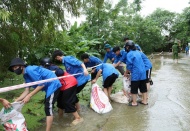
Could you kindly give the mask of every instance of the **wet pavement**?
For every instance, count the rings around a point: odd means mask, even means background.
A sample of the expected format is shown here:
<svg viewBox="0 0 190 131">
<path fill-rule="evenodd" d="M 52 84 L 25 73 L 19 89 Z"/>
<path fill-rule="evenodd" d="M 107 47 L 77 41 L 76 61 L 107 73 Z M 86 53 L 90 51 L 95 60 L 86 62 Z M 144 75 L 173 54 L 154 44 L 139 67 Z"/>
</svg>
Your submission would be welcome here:
<svg viewBox="0 0 190 131">
<path fill-rule="evenodd" d="M 87 106 L 82 106 L 82 110 L 80 114 L 84 119 L 83 123 L 76 126 L 71 127 L 68 125 L 72 122 L 73 118 L 71 114 L 65 114 L 63 120 L 58 120 L 56 115 L 53 126 L 52 131 L 114 131 L 190 131 L 190 98 L 190 82 L 189 78 L 190 72 L 190 57 L 184 54 L 180 54 L 181 58 L 178 63 L 173 62 L 169 53 L 165 53 L 162 55 L 155 55 L 152 60 L 153 66 L 152 77 L 154 84 L 151 88 L 149 95 L 148 106 L 142 105 L 135 107 L 130 107 L 125 104 L 121 104 L 112 102 L 113 110 L 106 114 L 97 114 Z M 45 130 L 45 125 L 37 130 Z"/>
</svg>

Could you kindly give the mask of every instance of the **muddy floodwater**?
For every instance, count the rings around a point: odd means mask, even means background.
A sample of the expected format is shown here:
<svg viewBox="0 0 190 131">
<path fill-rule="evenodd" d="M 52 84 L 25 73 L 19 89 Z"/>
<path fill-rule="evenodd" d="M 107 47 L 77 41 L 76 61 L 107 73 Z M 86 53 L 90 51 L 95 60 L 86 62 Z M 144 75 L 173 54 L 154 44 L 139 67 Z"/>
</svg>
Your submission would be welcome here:
<svg viewBox="0 0 190 131">
<path fill-rule="evenodd" d="M 65 114 L 63 119 L 59 120 L 55 114 L 55 119 L 53 124 L 52 131 L 190 131 L 190 76 L 190 57 L 181 52 L 180 57 L 179 63 L 175 63 L 171 58 L 171 54 L 167 53 L 162 54 L 164 55 L 156 55 L 151 60 L 153 64 L 152 78 L 154 83 L 149 93 L 148 106 L 142 105 L 135 107 L 130 107 L 125 104 L 121 104 L 112 102 L 113 110 L 106 114 L 98 114 L 93 111 L 88 105 L 82 105 L 80 115 L 84 118 L 84 122 L 76 126 L 71 127 L 69 126 L 73 119 L 73 116 L 70 114 Z M 43 126 L 35 131 L 45 131 L 45 122 Z"/>
</svg>

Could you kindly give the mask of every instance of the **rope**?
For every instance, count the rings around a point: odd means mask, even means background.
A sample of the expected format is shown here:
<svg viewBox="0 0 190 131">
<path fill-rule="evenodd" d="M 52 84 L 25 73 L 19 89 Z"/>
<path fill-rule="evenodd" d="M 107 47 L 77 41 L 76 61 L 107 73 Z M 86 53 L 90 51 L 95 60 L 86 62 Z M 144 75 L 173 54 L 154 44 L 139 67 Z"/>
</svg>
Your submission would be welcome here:
<svg viewBox="0 0 190 131">
<path fill-rule="evenodd" d="M 50 82 L 55 80 L 64 78 L 74 76 L 84 74 L 82 73 L 76 73 L 78 74 L 66 75 L 68 76 L 63 76 L 52 78 L 47 79 L 43 80 L 41 80 L 33 82 L 21 84 L 16 85 L 12 86 L 11 86 L 0 88 L 0 93 L 6 92 L 14 90 L 19 89 L 26 87 L 34 86 L 35 85 L 42 84 L 46 82 Z M 100 64 L 89 68 L 88 69 L 94 68 L 103 64 Z"/>
<path fill-rule="evenodd" d="M 46 82 L 50 82 L 55 80 L 60 79 L 67 77 L 79 75 L 84 73 L 78 73 L 76 74 L 65 76 L 57 77 L 44 80 L 37 81 L 28 83 L 21 84 L 7 87 L 1 88 L 0 89 L 0 93 L 7 92 L 13 90 L 20 89 L 21 88 L 28 87 L 36 85 L 45 83 Z"/>
</svg>

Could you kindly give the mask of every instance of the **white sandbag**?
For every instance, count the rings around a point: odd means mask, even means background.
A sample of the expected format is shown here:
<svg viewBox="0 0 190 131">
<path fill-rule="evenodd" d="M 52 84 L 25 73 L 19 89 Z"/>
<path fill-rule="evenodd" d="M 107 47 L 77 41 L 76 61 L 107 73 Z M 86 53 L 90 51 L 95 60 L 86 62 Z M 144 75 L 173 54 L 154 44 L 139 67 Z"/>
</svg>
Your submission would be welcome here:
<svg viewBox="0 0 190 131">
<path fill-rule="evenodd" d="M 123 92 L 118 92 L 114 94 L 111 94 L 110 98 L 111 96 L 111 100 L 113 100 L 115 102 L 127 104 L 129 103 L 129 98 L 126 96 L 125 96 Z"/>
<path fill-rule="evenodd" d="M 92 109 L 96 112 L 100 114 L 103 114 L 109 112 L 113 109 L 110 103 L 108 98 L 101 88 L 97 85 L 99 84 L 97 84 L 96 83 L 92 85 L 91 96 L 90 105 Z"/>
<path fill-rule="evenodd" d="M 26 125 L 25 119 L 21 112 L 21 110 L 24 104 L 20 102 L 15 102 L 10 105 L 12 105 L 11 107 L 7 109 L 3 108 L 0 113 L 0 117 L 1 123 L 3 126 L 5 131 L 28 131 Z"/>
<path fill-rule="evenodd" d="M 123 75 L 123 87 L 124 91 L 128 92 L 129 93 L 130 93 L 131 87 L 130 88 L 131 82 L 130 78 L 124 77 Z"/>
</svg>

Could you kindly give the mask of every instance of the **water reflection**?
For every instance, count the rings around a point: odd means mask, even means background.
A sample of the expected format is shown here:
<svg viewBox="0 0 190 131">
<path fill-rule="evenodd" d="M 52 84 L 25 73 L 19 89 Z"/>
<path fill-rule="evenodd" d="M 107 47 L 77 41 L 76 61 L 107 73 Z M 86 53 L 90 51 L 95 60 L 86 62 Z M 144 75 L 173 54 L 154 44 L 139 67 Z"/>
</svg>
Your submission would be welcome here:
<svg viewBox="0 0 190 131">
<path fill-rule="evenodd" d="M 151 92 L 152 97 L 153 96 L 158 96 L 150 99 L 154 99 L 154 105 L 150 108 L 148 109 L 149 115 L 149 119 L 148 126 L 147 130 L 159 131 L 161 130 L 170 131 L 174 131 L 189 130 L 190 126 L 188 125 L 188 121 L 190 121 L 189 114 L 189 106 L 190 108 L 189 100 L 188 96 L 190 95 L 189 86 L 190 82 L 188 78 L 190 71 L 188 69 L 190 65 L 189 61 L 186 60 L 188 59 L 180 59 L 178 64 L 174 62 L 171 58 L 171 55 L 167 55 L 169 56 L 164 57 L 163 62 L 165 63 L 157 73 L 156 78 L 155 76 L 154 81 L 155 83 L 154 88 Z M 180 58 L 184 58 L 184 54 L 180 54 Z M 152 100 L 150 100 L 150 103 L 152 103 Z"/>
</svg>

